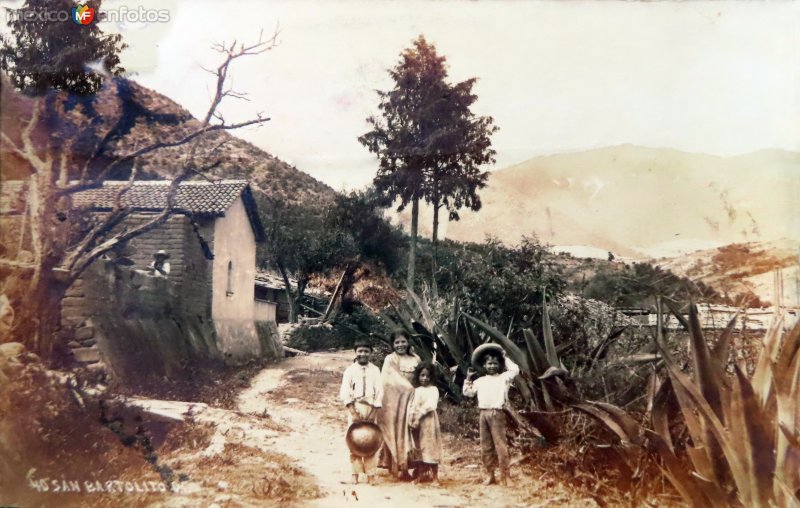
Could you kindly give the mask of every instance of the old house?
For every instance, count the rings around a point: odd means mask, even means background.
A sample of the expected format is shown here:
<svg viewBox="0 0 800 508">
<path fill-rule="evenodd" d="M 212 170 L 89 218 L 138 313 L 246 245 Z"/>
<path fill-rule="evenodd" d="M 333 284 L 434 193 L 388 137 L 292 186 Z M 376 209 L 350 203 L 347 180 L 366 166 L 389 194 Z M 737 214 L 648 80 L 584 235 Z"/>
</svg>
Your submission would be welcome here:
<svg viewBox="0 0 800 508">
<path fill-rule="evenodd" d="M 257 244 L 264 241 L 264 234 L 250 186 L 245 180 L 225 180 L 220 182 L 197 181 L 183 182 L 179 185 L 172 214 L 165 223 L 134 238 L 122 249 L 97 262 L 68 292 L 62 304 L 62 323 L 65 329 L 74 331 L 74 340 L 69 342 L 76 360 L 90 364 L 100 360 L 113 364 L 139 364 L 154 354 L 181 363 L 188 356 L 219 358 L 233 361 L 262 356 L 275 356 L 278 348 L 267 322 L 274 322 L 274 313 L 259 311 L 254 300 Z M 134 225 L 150 219 L 165 207 L 170 181 L 138 181 L 122 197 L 122 204 L 134 210 L 122 225 Z M 128 182 L 107 181 L 101 187 L 80 192 L 73 197 L 73 205 L 98 213 L 110 212 L 120 188 Z M 168 255 L 169 271 L 168 275 L 154 274 L 149 268 L 156 253 L 162 250 Z"/>
</svg>

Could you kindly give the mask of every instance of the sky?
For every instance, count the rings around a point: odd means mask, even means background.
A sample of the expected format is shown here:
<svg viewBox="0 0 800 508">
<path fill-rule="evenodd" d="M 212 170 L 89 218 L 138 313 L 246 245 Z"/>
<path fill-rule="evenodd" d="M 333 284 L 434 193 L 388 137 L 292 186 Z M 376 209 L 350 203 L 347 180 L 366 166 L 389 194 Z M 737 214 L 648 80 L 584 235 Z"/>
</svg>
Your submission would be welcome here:
<svg viewBox="0 0 800 508">
<path fill-rule="evenodd" d="M 356 139 L 369 129 L 365 118 L 378 112 L 376 90 L 393 86 L 386 71 L 397 62 L 399 53 L 421 33 L 448 59 L 450 79 L 458 81 L 477 76 L 475 113 L 493 116 L 500 130 L 493 138 L 498 170 L 539 155 L 582 150 L 627 143 L 728 156 L 769 148 L 800 150 L 800 2 L 636 2 L 410 1 L 306 1 L 104 0 L 103 10 L 143 8 L 168 11 L 169 21 L 152 23 L 102 22 L 103 30 L 121 32 L 129 46 L 121 60 L 135 80 L 172 98 L 199 117 L 207 110 L 214 80 L 202 67 L 214 67 L 221 58 L 210 48 L 216 42 L 237 40 L 249 43 L 279 27 L 279 46 L 267 53 L 235 62 L 231 81 L 235 90 L 248 93 L 249 101 L 231 101 L 222 106 L 228 122 L 251 118 L 260 110 L 272 119 L 264 126 L 235 132 L 240 136 L 339 190 L 361 187 L 372 179 L 378 162 Z M 20 3 L 0 1 L 0 6 Z"/>
</svg>

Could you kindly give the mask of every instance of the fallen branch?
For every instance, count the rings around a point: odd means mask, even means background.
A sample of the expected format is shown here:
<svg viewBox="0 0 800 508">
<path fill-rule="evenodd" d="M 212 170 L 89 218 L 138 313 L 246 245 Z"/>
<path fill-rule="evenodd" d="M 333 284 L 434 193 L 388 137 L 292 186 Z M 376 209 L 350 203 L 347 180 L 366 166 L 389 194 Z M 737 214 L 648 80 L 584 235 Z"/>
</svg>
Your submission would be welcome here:
<svg viewBox="0 0 800 508">
<path fill-rule="evenodd" d="M 285 353 L 290 353 L 291 356 L 308 356 L 309 354 L 310 353 L 304 351 L 293 348 L 287 346 L 283 346 L 283 349 Z"/>
</svg>

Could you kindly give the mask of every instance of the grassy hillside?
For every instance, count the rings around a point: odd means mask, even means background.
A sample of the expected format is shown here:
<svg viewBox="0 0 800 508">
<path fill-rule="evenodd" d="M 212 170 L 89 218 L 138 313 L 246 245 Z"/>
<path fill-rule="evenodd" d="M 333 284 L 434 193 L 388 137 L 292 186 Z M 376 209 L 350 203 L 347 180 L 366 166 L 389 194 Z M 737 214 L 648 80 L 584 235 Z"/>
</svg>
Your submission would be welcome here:
<svg viewBox="0 0 800 508">
<path fill-rule="evenodd" d="M 751 292 L 764 301 L 774 303 L 774 274 L 777 269 L 782 269 L 785 305 L 798 305 L 798 255 L 800 248 L 800 240 L 782 239 L 774 242 L 753 242 L 732 244 L 717 248 L 698 251 L 677 257 L 657 259 L 654 263 L 661 267 L 702 282 L 725 294 L 744 294 Z"/>
<path fill-rule="evenodd" d="M 213 178 L 246 178 L 268 196 L 295 202 L 312 201 L 331 198 L 334 194 L 333 189 L 280 159 L 235 136 L 235 131 L 226 132 L 219 131 L 205 135 L 195 147 L 188 145 L 161 149 L 139 159 L 137 163 L 142 178 L 169 178 L 187 161 L 194 148 L 198 167 L 219 161 L 218 166 L 205 176 Z M 96 115 L 106 128 L 110 127 L 109 120 L 121 117 L 122 105 L 132 106 L 129 110 L 139 115 L 130 132 L 120 142 L 112 144 L 107 155 L 112 158 L 125 154 L 159 140 L 164 141 L 173 140 L 196 129 L 201 124 L 188 111 L 169 98 L 129 80 L 119 79 L 120 87 L 108 85 L 98 94 L 95 104 Z M 28 116 L 23 113 L 25 100 L 7 86 L 3 86 L 3 101 L 2 128 L 4 132 L 16 132 L 20 127 L 20 119 Z M 17 160 L 7 150 L 2 155 L 2 180 L 26 178 L 28 170 L 23 161 Z M 130 169 L 125 167 L 110 179 L 126 178 Z M 77 152 L 74 156 L 79 158 L 83 155 Z M 125 115 L 132 119 L 134 114 Z"/>
</svg>

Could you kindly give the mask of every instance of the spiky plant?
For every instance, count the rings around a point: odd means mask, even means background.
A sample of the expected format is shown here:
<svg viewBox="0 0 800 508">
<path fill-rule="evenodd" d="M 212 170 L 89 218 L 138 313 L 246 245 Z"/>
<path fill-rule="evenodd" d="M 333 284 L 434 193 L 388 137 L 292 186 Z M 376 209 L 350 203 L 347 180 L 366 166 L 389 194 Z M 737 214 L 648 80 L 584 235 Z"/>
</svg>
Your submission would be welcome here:
<svg viewBox="0 0 800 508">
<path fill-rule="evenodd" d="M 627 443 L 639 443 L 657 459 L 660 468 L 683 498 L 693 506 L 800 507 L 800 323 L 786 332 L 783 317 L 779 315 L 766 334 L 755 371 L 750 378 L 735 361 L 729 368 L 730 344 L 736 321 L 734 317 L 711 349 L 702 331 L 696 306 L 691 305 L 688 320 L 671 304 L 672 311 L 689 331 L 693 372 L 690 377 L 660 340 L 658 346 L 665 363 L 667 377 L 651 398 L 650 428 L 641 428 L 623 411 L 615 406 L 595 407 L 589 412 Z M 672 425 L 667 406 L 671 397 L 678 402 L 680 420 L 691 438 L 684 459 L 670 432 Z M 640 441 L 643 433 L 647 440 Z"/>
</svg>

